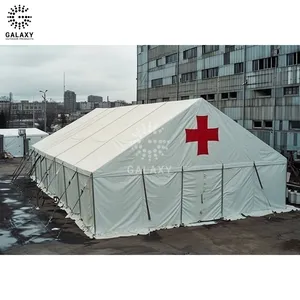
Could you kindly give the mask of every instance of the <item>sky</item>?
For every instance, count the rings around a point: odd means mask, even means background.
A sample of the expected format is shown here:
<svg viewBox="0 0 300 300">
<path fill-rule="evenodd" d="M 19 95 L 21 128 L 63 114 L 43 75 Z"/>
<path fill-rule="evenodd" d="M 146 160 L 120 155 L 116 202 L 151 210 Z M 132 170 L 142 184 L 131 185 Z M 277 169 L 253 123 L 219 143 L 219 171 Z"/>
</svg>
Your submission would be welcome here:
<svg viewBox="0 0 300 300">
<path fill-rule="evenodd" d="M 124 100 L 131 103 L 136 97 L 136 78 L 137 74 L 136 57 L 136 46 L 0 46 L 0 96 L 8 96 L 9 92 L 13 92 L 13 101 L 24 100 L 42 101 L 40 90 L 48 90 L 47 95 L 47 99 L 51 99 L 58 102 L 63 101 L 63 75 L 65 71 L 65 82 L 66 90 L 71 90 L 75 92 L 77 96 L 77 101 L 87 101 L 87 95 L 97 95 L 101 96 L 106 100 L 108 95 L 110 101 L 117 100 Z"/>
</svg>

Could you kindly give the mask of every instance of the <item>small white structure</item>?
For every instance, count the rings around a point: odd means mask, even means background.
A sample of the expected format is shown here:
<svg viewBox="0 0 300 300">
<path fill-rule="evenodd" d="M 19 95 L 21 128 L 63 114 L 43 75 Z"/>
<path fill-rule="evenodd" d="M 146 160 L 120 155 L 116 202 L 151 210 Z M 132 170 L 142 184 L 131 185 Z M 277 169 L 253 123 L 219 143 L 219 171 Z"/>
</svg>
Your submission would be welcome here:
<svg viewBox="0 0 300 300">
<path fill-rule="evenodd" d="M 28 139 L 29 143 L 28 145 L 30 150 L 32 146 L 32 145 L 49 135 L 47 133 L 36 128 L 16 129 L 12 128 L 6 129 L 1 129 L 0 127 L 0 135 L 3 135 L 4 145 L 4 151 L 7 152 L 11 153 L 14 157 L 23 157 L 24 151 L 24 139 L 23 135 L 20 135 L 22 131 L 24 131 L 25 129 L 26 135 L 26 139 Z"/>
<path fill-rule="evenodd" d="M 223 218 L 230 219 L 243 215 L 264 215 L 276 210 L 285 210 L 286 175 L 287 159 L 283 156 L 203 99 L 189 100 L 120 107 L 106 109 L 100 108 L 93 111 L 34 145 L 34 176 L 40 187 L 52 197 L 58 197 L 62 206 L 83 230 L 87 235 L 99 238 L 108 238 L 144 234 L 160 229 L 194 224 Z"/>
</svg>

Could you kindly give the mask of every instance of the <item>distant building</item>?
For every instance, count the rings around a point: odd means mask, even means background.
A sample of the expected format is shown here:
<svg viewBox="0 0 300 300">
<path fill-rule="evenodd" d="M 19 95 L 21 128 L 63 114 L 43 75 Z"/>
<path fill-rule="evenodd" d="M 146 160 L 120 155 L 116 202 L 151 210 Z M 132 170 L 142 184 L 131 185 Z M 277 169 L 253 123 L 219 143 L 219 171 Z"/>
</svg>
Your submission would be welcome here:
<svg viewBox="0 0 300 300">
<path fill-rule="evenodd" d="M 66 113 L 71 113 L 76 112 L 76 93 L 72 91 L 68 90 L 64 92 L 64 109 Z"/>
<path fill-rule="evenodd" d="M 10 102 L 6 100 L 0 100 L 0 114 L 2 110 L 4 113 L 8 113 L 9 112 Z"/>
<path fill-rule="evenodd" d="M 94 103 L 92 102 L 80 102 L 78 103 L 79 105 L 79 110 L 82 111 L 92 111 L 90 110 L 94 109 Z"/>
<path fill-rule="evenodd" d="M 98 102 L 98 103 L 103 101 L 103 97 L 100 96 L 90 95 L 88 97 L 88 102 Z"/>
</svg>

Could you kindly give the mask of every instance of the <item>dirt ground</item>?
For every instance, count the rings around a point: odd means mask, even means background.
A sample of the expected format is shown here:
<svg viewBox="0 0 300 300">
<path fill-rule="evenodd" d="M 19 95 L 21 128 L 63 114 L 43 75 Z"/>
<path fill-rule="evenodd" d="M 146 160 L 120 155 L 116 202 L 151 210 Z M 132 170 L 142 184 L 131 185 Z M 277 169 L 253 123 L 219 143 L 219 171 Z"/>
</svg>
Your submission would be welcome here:
<svg viewBox="0 0 300 300">
<path fill-rule="evenodd" d="M 63 210 L 58 210 L 52 215 L 56 207 L 52 199 L 42 195 L 41 199 L 37 202 L 37 195 L 39 191 L 34 184 L 21 174 L 20 178 L 13 184 L 11 184 L 12 174 L 20 162 L 20 159 L 0 160 L 0 254 L 40 254 L 44 255 L 51 254 L 182 254 L 300 254 L 300 215 L 299 211 L 233 221 L 221 221 L 214 225 L 210 225 L 162 230 L 150 236 L 140 236 L 102 240 L 88 239 L 72 220 L 65 218 L 66 214 Z M 48 220 L 53 215 L 53 220 L 48 225 Z"/>
</svg>

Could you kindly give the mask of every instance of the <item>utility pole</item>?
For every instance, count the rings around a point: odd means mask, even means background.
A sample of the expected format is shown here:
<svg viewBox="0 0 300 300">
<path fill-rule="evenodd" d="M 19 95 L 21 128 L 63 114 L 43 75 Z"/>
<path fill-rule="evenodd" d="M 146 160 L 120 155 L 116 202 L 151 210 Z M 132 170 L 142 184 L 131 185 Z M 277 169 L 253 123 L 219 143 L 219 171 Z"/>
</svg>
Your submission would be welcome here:
<svg viewBox="0 0 300 300">
<path fill-rule="evenodd" d="M 35 125 L 35 115 L 34 102 L 34 95 L 33 97 L 33 124 L 32 128 L 36 127 L 35 126 L 34 123 Z"/>
<path fill-rule="evenodd" d="M 247 45 L 244 45 L 244 57 L 243 70 L 244 74 L 243 85 L 243 114 L 242 125 L 245 129 L 245 119 L 246 101 L 246 97 L 247 79 L 247 67 L 246 69 L 247 61 Z"/>
<path fill-rule="evenodd" d="M 13 99 L 13 95 L 10 91 L 9 96 L 9 115 L 7 125 L 8 128 L 10 128 L 11 114 L 11 108 Z"/>
<path fill-rule="evenodd" d="M 44 130 L 46 133 L 46 92 L 49 90 L 44 90 L 46 91 L 40 91 L 42 94 L 42 96 L 44 100 Z"/>
</svg>

